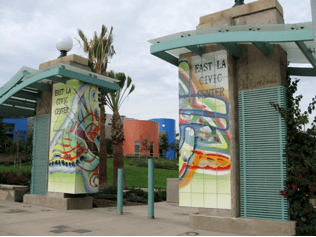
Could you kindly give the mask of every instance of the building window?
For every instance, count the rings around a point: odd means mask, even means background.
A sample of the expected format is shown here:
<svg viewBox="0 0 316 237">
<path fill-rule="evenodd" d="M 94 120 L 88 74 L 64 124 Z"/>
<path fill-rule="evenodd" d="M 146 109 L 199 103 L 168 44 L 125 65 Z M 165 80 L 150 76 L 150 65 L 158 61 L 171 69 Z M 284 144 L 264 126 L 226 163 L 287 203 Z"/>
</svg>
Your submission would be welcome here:
<svg viewBox="0 0 316 237">
<path fill-rule="evenodd" d="M 140 142 L 139 141 L 135 141 L 135 156 L 140 156 Z"/>
<path fill-rule="evenodd" d="M 150 142 L 150 156 L 153 157 L 154 155 L 154 142 Z"/>
</svg>

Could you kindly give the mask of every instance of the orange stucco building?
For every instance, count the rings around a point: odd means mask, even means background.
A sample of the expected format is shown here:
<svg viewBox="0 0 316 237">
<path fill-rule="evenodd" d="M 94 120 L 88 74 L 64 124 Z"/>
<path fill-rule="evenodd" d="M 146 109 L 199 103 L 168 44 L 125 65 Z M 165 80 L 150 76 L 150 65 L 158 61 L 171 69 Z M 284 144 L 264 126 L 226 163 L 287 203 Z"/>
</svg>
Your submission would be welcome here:
<svg viewBox="0 0 316 237">
<path fill-rule="evenodd" d="M 124 155 L 133 155 L 137 156 L 141 155 L 145 155 L 157 157 L 159 156 L 159 122 L 140 120 L 131 120 L 129 121 L 124 121 L 123 125 L 124 133 L 125 140 L 123 144 L 123 149 Z M 147 140 L 147 146 L 144 147 L 142 144 Z"/>
</svg>

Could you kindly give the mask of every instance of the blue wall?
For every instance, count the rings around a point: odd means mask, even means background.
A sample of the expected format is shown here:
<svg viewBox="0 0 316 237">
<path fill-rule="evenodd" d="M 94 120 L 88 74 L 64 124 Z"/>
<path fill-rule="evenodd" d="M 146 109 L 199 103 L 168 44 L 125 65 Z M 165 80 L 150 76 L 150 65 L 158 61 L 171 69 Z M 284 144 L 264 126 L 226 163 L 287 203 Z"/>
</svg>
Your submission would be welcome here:
<svg viewBox="0 0 316 237">
<path fill-rule="evenodd" d="M 168 139 L 168 143 L 171 144 L 176 144 L 175 137 L 175 121 L 174 119 L 160 118 L 154 118 L 156 119 L 151 119 L 148 121 L 154 121 L 159 123 L 159 130 L 162 131 L 166 131 Z M 166 158 L 169 159 L 175 159 L 175 151 L 170 149 L 166 152 Z"/>
<path fill-rule="evenodd" d="M 5 133 L 8 134 L 12 134 L 14 140 L 16 139 L 16 135 L 18 130 L 20 131 L 20 137 L 22 140 L 24 145 L 26 143 L 27 133 L 27 118 L 15 119 L 4 119 L 6 118 L 2 119 L 2 123 L 9 124 L 14 124 L 14 128 L 13 131 L 9 131 Z"/>
</svg>

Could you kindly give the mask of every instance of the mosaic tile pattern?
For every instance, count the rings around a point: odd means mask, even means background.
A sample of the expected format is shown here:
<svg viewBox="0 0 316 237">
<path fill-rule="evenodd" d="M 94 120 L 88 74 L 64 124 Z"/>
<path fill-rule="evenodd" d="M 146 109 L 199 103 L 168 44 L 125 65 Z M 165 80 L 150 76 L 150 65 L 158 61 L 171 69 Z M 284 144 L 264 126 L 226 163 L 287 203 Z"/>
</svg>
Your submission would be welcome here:
<svg viewBox="0 0 316 237">
<path fill-rule="evenodd" d="M 180 143 L 179 179 L 180 181 L 179 192 L 179 205 L 183 206 L 228 209 L 231 209 L 231 197 L 230 174 L 231 165 L 230 156 L 229 105 L 227 55 L 226 51 L 216 51 L 218 52 L 204 54 L 203 57 L 198 56 L 186 58 L 181 60 L 179 66 L 179 109 Z"/>
<path fill-rule="evenodd" d="M 81 82 L 77 80 L 68 80 L 66 84 L 60 83 L 53 84 L 52 112 L 51 117 L 49 160 L 48 191 L 78 194 L 81 193 L 93 193 L 98 192 L 98 180 L 99 148 L 100 140 L 99 125 L 100 115 L 99 100 L 100 94 L 99 87 Z"/>
</svg>

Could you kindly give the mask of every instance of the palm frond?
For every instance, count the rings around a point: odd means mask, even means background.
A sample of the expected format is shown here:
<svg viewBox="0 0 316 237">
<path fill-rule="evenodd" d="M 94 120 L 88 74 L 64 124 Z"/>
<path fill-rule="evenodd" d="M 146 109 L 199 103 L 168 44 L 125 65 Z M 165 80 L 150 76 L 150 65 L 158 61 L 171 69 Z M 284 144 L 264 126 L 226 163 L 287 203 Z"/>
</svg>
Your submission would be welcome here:
<svg viewBox="0 0 316 237">
<path fill-rule="evenodd" d="M 105 25 L 102 25 L 101 32 L 99 38 L 102 39 L 103 39 L 106 34 L 107 30 L 107 26 L 106 28 Z"/>
</svg>

